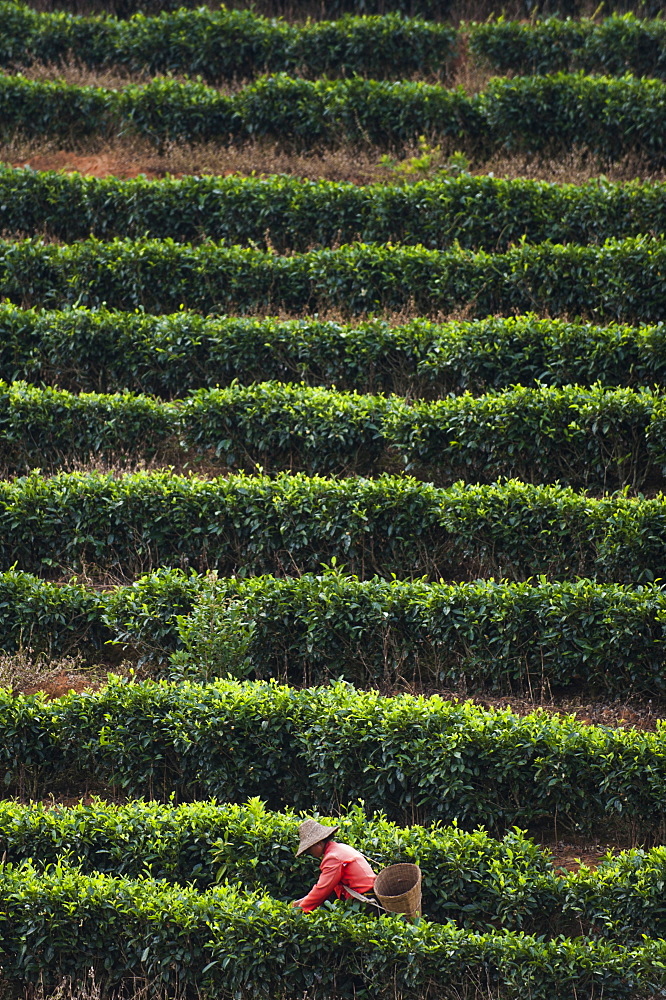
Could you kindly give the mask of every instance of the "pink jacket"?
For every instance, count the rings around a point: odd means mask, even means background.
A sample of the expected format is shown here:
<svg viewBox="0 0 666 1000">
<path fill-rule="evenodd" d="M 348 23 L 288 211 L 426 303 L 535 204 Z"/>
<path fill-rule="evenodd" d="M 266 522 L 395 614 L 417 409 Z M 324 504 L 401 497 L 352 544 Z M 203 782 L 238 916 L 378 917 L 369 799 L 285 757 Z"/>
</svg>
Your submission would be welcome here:
<svg viewBox="0 0 666 1000">
<path fill-rule="evenodd" d="M 326 845 L 320 864 L 320 876 L 317 882 L 306 896 L 295 902 L 306 914 L 319 906 L 334 892 L 338 898 L 350 898 L 342 885 L 343 882 L 351 888 L 361 893 L 368 893 L 374 887 L 375 875 L 366 859 L 358 851 L 347 845 L 329 841 Z"/>
</svg>

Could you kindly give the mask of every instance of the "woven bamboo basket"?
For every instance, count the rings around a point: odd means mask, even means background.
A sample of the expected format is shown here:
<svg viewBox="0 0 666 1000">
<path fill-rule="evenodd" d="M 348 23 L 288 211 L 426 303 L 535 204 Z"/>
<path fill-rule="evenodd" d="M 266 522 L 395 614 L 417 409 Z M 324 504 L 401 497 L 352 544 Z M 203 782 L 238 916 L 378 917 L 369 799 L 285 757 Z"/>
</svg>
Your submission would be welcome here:
<svg viewBox="0 0 666 1000">
<path fill-rule="evenodd" d="M 408 919 L 412 920 L 421 915 L 422 894 L 421 889 L 421 870 L 416 864 L 401 863 L 383 869 L 377 876 L 373 888 L 374 894 L 387 911 L 405 914 Z"/>
</svg>

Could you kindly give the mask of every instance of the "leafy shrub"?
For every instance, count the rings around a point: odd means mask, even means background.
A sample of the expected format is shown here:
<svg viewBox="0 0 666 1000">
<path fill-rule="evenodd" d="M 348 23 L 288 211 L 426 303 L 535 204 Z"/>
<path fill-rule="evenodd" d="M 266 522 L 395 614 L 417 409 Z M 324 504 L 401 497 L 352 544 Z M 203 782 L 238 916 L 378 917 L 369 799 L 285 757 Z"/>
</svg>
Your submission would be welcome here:
<svg viewBox="0 0 666 1000">
<path fill-rule="evenodd" d="M 662 384 L 666 379 L 666 329 L 663 323 L 637 328 L 614 324 L 604 327 L 555 319 L 540 319 L 533 315 L 439 323 L 420 318 L 396 327 L 378 318 L 352 325 L 306 317 L 298 320 L 246 317 L 205 317 L 183 311 L 164 316 L 100 309 L 23 310 L 8 303 L 0 304 L 0 378 L 55 385 L 74 391 L 111 393 L 126 390 L 172 398 L 194 389 L 270 380 L 331 386 L 368 392 L 385 391 L 416 398 L 436 398 L 466 390 L 476 393 L 517 384 L 585 385 L 598 381 L 607 386 Z"/>
<path fill-rule="evenodd" d="M 90 659 L 102 656 L 106 643 L 113 641 L 113 633 L 102 620 L 102 602 L 95 592 L 83 586 L 71 583 L 64 587 L 37 578 L 13 569 L 0 574 L 0 645 L 3 652 L 12 653 L 25 648 L 34 656 L 62 657 L 74 654 Z"/>
<path fill-rule="evenodd" d="M 454 920 L 458 925 L 478 932 L 492 931 L 500 918 L 504 930 L 520 930 L 554 936 L 568 929 L 573 918 L 586 934 L 641 943 L 641 936 L 662 937 L 664 928 L 660 887 L 665 865 L 664 848 L 629 851 L 603 860 L 597 870 L 563 875 L 554 873 L 547 851 L 542 851 L 520 831 L 512 831 L 497 842 L 483 831 L 465 832 L 455 826 L 399 827 L 379 815 L 369 817 L 356 805 L 331 821 L 340 826 L 339 838 L 371 856 L 375 869 L 404 861 L 422 866 L 425 910 L 430 921 Z M 269 812 L 258 799 L 241 806 L 201 802 L 172 806 L 137 801 L 120 806 L 100 802 L 57 809 L 0 802 L 0 840 L 8 863 L 15 866 L 31 858 L 41 870 L 74 858 L 81 874 L 101 873 L 135 879 L 146 876 L 206 890 L 217 880 L 242 886 L 246 891 L 267 892 L 285 902 L 299 896 L 312 877 L 312 859 L 294 857 L 297 825 L 303 819 L 290 810 L 280 813 Z"/>
<path fill-rule="evenodd" d="M 340 17 L 349 13 L 360 15 L 384 15 L 389 11 L 411 17 L 418 16 L 437 21 L 448 21 L 452 13 L 451 4 L 446 0 L 331 0 L 325 7 L 328 17 Z M 128 18 L 139 9 L 147 14 L 160 14 L 166 11 L 178 11 L 182 8 L 192 9 L 200 6 L 200 0 L 141 0 L 140 6 L 137 0 L 106 0 L 103 10 L 121 18 Z M 254 7 L 270 18 L 285 16 L 302 20 L 320 16 L 322 8 L 313 7 L 307 0 L 303 3 L 298 0 L 259 0 Z M 606 9 L 622 11 L 631 10 L 645 17 L 654 17 L 663 14 L 663 3 L 659 0 L 611 0 Z M 587 12 L 587 5 L 580 0 L 546 0 L 538 11 L 554 13 L 564 16 L 581 16 Z M 531 0 L 523 0 L 512 8 L 523 11 L 525 17 L 534 17 L 535 9 Z M 72 7 L 78 9 L 77 5 L 61 0 L 56 9 Z M 491 7 L 487 14 L 495 13 Z M 22 6 L 21 0 L 16 0 L 17 4 Z"/>
<path fill-rule="evenodd" d="M 462 476 L 468 481 L 491 482 L 505 475 L 539 482 L 558 481 L 578 486 L 608 487 L 659 481 L 666 463 L 663 429 L 666 413 L 660 396 L 645 390 L 564 387 L 514 388 L 473 398 L 469 393 L 435 402 L 414 401 L 278 383 L 199 390 L 174 405 L 134 395 L 71 394 L 64 390 L 0 383 L 0 467 L 9 474 L 40 467 L 49 470 L 102 453 L 108 462 L 121 456 L 150 460 L 159 452 L 184 450 L 215 458 L 227 468 L 262 468 L 267 471 L 302 470 L 312 473 L 373 473 L 401 462 L 420 477 L 446 486 Z"/>
<path fill-rule="evenodd" d="M 219 880 L 236 882 L 251 891 L 267 891 L 286 902 L 297 897 L 312 876 L 312 859 L 294 857 L 299 818 L 291 809 L 281 813 L 270 812 L 256 799 L 243 806 L 199 801 L 176 806 L 139 802 L 119 806 L 99 802 L 54 810 L 40 805 L 23 806 L 7 801 L 0 802 L 0 841 L 11 865 L 30 859 L 45 868 L 74 856 L 82 872 L 137 878 L 146 874 L 184 885 L 193 882 L 202 890 Z M 557 895 L 556 881 L 547 855 L 519 832 L 511 832 L 498 842 L 481 830 L 470 834 L 455 827 L 399 827 L 380 815 L 368 818 L 357 805 L 335 820 L 341 827 L 340 838 L 372 856 L 375 868 L 405 860 L 422 864 L 429 917 L 439 920 L 451 918 L 471 929 L 489 930 L 503 894 L 495 876 L 496 863 L 507 879 L 526 877 L 535 884 L 550 877 L 553 897 Z M 515 930 L 521 925 L 517 914 L 513 920 Z M 507 928 L 512 922 L 508 912 L 505 916 Z"/>
<path fill-rule="evenodd" d="M 662 186 L 649 183 L 611 184 L 594 181 L 579 185 L 461 175 L 409 184 L 373 184 L 365 186 L 329 181 L 309 181 L 291 177 L 190 177 L 155 180 L 84 177 L 80 175 L 0 167 L 0 223 L 8 232 L 47 233 L 69 243 L 93 235 L 105 239 L 115 236 L 170 238 L 179 241 L 221 240 L 265 249 L 302 251 L 359 239 L 365 242 L 416 244 L 442 249 L 456 243 L 465 248 L 505 251 L 518 241 L 598 243 L 610 237 L 621 238 L 666 231 L 666 202 Z"/>
<path fill-rule="evenodd" d="M 130 977 L 169 989 L 198 988 L 226 994 L 276 996 L 286 990 L 302 997 L 316 984 L 322 994 L 350 1000 L 367 988 L 379 999 L 400 995 L 415 1000 L 437 981 L 466 993 L 482 978 L 493 982 L 509 1000 L 523 996 L 527 987 L 533 1000 L 570 996 L 590 997 L 599 985 L 609 1000 L 625 1000 L 663 984 L 663 942 L 648 940 L 633 949 L 587 939 L 546 941 L 509 930 L 478 935 L 450 924 L 441 926 L 423 920 L 413 926 L 396 917 L 377 920 L 339 906 L 307 916 L 264 895 L 246 893 L 230 886 L 201 894 L 192 888 L 174 888 L 149 878 L 137 881 L 84 874 L 63 864 L 46 874 L 27 865 L 2 869 L 0 892 L 5 907 L 3 937 L 5 973 L 22 983 L 56 984 L 63 975 L 81 979 L 92 967 L 103 986 L 115 985 Z"/>
<path fill-rule="evenodd" d="M 375 480 L 308 478 L 301 475 L 253 476 L 239 475 L 207 480 L 167 473 L 139 473 L 121 476 L 97 473 L 65 473 L 46 478 L 36 473 L 12 482 L 0 482 L 0 569 L 14 566 L 40 575 L 60 577 L 90 569 L 130 579 L 157 567 L 215 569 L 222 575 L 299 575 L 333 562 L 364 579 L 377 575 L 464 581 L 486 576 L 518 581 L 545 574 L 554 579 L 588 577 L 599 582 L 644 583 L 666 576 L 664 557 L 664 497 L 634 498 L 621 494 L 597 499 L 561 486 L 533 486 L 516 481 L 480 486 L 458 483 L 446 490 L 406 477 L 382 476 Z"/>
<path fill-rule="evenodd" d="M 602 826 L 636 837 L 651 836 L 663 828 L 664 734 L 587 726 L 570 718 L 538 713 L 519 718 L 509 710 L 487 711 L 471 705 L 407 696 L 384 698 L 376 692 L 361 692 L 344 683 L 302 691 L 270 684 L 219 681 L 212 685 L 112 681 L 98 693 L 69 694 L 53 703 L 0 691 L 0 767 L 7 792 L 41 797 L 48 789 L 109 786 L 131 796 L 197 798 L 213 796 L 236 803 L 258 795 L 272 808 L 316 809 L 328 813 L 360 798 L 371 812 L 384 810 L 390 820 L 412 823 L 457 822 L 469 830 L 481 825 L 493 830 L 556 821 L 561 827 L 588 832 Z"/>
<path fill-rule="evenodd" d="M 290 148 L 306 149 L 341 142 L 397 149 L 424 136 L 462 143 L 479 158 L 498 149 L 555 152 L 576 145 L 613 160 L 635 151 L 657 168 L 665 163 L 664 81 L 561 74 L 538 77 L 494 78 L 483 93 L 469 96 L 461 89 L 450 90 L 441 85 L 410 81 L 302 79 L 280 74 L 260 78 L 230 96 L 197 81 L 180 82 L 165 78 L 119 90 L 70 85 L 55 81 L 30 80 L 20 76 L 0 76 L 0 135 L 10 137 L 16 133 L 71 139 L 82 134 L 120 135 L 131 131 L 161 145 L 168 140 L 181 142 L 232 141 L 266 137 Z"/>
<path fill-rule="evenodd" d="M 634 13 L 614 14 L 602 21 L 550 18 L 528 22 L 500 20 L 462 26 L 458 32 L 448 24 L 428 22 L 408 17 L 402 13 L 342 15 L 338 21 L 308 21 L 299 25 L 265 17 L 249 10 L 164 10 L 156 16 L 138 14 L 123 22 L 108 16 L 84 17 L 67 13 L 39 13 L 12 0 L 4 0 L 0 6 L 3 29 L 0 62 L 7 66 L 27 65 L 34 61 L 61 63 L 73 55 L 88 68 L 121 66 L 130 72 L 167 73 L 201 77 L 207 82 L 250 78 L 264 72 L 285 72 L 313 77 L 359 75 L 374 78 L 402 78 L 414 74 L 450 74 L 462 33 L 468 36 L 469 50 L 475 60 L 484 62 L 500 73 L 529 71 L 540 74 L 574 70 L 619 75 L 626 73 L 663 78 L 666 61 L 666 37 L 662 20 L 639 20 Z"/>
<path fill-rule="evenodd" d="M 440 251 L 417 247 L 374 246 L 361 244 L 286 256 L 257 250 L 213 244 L 198 246 L 176 244 L 171 240 L 89 240 L 65 246 L 35 240 L 0 242 L 0 294 L 18 305 L 60 307 L 76 304 L 165 313 L 178 311 L 182 307 L 207 314 L 233 309 L 245 312 L 271 306 L 297 312 L 337 308 L 351 315 L 374 310 L 410 308 L 424 313 L 465 308 L 474 316 L 528 311 L 570 314 L 614 321 L 648 323 L 663 319 L 662 271 L 666 264 L 666 243 L 659 238 L 639 237 L 607 241 L 603 246 L 521 245 L 502 254 L 472 253 L 460 248 Z"/>
<path fill-rule="evenodd" d="M 266 577 L 218 580 L 176 570 L 157 570 L 126 586 L 99 593 L 75 585 L 59 586 L 12 569 L 0 575 L 0 648 L 9 654 L 27 648 L 33 656 L 80 656 L 91 662 L 113 662 L 118 653 L 155 669 L 204 680 L 220 676 L 274 678 L 312 685 L 339 676 L 359 685 L 394 685 L 403 679 L 476 688 L 539 690 L 545 686 L 622 693 L 632 690 L 652 695 L 664 688 L 664 598 L 659 586 L 634 589 L 592 582 L 521 584 L 498 583 L 442 584 L 374 579 L 362 582 L 335 572 L 282 579 Z"/>
<path fill-rule="evenodd" d="M 0 432 L 2 439 L 0 450 L 0 466 L 6 474 L 24 471 L 37 465 L 47 468 L 60 466 L 64 462 L 85 461 L 97 454 L 140 458 L 148 461 L 173 439 L 176 415 L 171 404 L 157 403 L 145 397 L 128 394 L 106 395 L 92 393 L 76 395 L 53 388 L 39 388 L 23 383 L 0 383 Z"/>
<path fill-rule="evenodd" d="M 285 71 L 310 76 L 340 76 L 357 74 L 375 78 L 398 78 L 416 74 L 449 74 L 455 55 L 456 32 L 450 25 L 434 24 L 392 13 L 381 16 L 344 16 L 338 21 L 311 21 L 298 25 L 260 16 L 248 10 L 208 9 L 164 11 L 157 16 L 136 15 L 129 20 L 120 22 L 109 16 L 85 17 L 64 13 L 37 13 L 28 7 L 6 0 L 0 4 L 3 36 L 0 46 L 0 64 L 24 66 L 36 61 L 59 64 L 73 57 L 88 68 L 121 66 L 129 72 L 166 73 L 201 77 L 209 83 L 254 77 L 260 73 Z"/>
<path fill-rule="evenodd" d="M 202 586 L 190 614 L 179 619 L 179 635 L 185 649 L 177 655 L 178 668 L 195 677 L 238 676 L 270 677 L 311 685 L 342 677 L 356 684 L 394 687 L 401 680 L 526 691 L 570 687 L 625 694 L 629 689 L 651 695 L 666 690 L 664 675 L 664 626 L 666 606 L 661 588 L 631 589 L 582 581 L 574 583 L 499 584 L 492 581 L 448 585 L 374 579 L 363 582 L 333 572 L 318 576 L 211 581 Z"/>
<path fill-rule="evenodd" d="M 512 71 L 524 74 L 528 71 L 539 74 L 577 70 L 621 76 L 626 73 L 662 79 L 666 76 L 666 26 L 661 18 L 651 21 L 637 19 L 634 12 L 615 15 L 601 21 L 549 18 L 529 23 L 503 20 L 471 25 L 469 31 L 469 49 L 473 56 L 501 74 Z"/>
</svg>

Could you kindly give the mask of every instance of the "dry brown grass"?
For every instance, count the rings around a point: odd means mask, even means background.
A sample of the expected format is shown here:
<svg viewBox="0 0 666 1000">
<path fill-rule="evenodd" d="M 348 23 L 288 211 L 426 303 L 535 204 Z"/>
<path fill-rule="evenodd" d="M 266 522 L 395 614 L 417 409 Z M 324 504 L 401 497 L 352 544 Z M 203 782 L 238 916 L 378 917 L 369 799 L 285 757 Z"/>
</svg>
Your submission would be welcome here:
<svg viewBox="0 0 666 1000">
<path fill-rule="evenodd" d="M 0 1000 L 215 1000 L 213 995 L 188 988 L 183 991 L 166 990 L 158 984 L 135 980 L 111 991 L 100 988 L 91 970 L 90 978 L 84 984 L 66 980 L 57 987 L 48 989 L 41 986 L 20 986 L 0 981 Z M 432 982 L 422 995 L 423 1000 L 502 1000 L 498 988 L 487 984 L 486 975 L 469 972 L 466 983 L 458 988 L 448 985 L 444 994 L 439 983 Z M 285 986 L 284 992 L 274 994 L 274 1000 L 319 1000 L 321 993 L 316 988 L 295 994 Z M 342 1000 L 348 993 L 327 993 L 327 1000 Z M 393 1000 L 406 1000 L 406 995 L 400 990 L 391 993 Z M 598 859 L 600 855 L 598 850 L 596 853 L 589 852 L 591 858 Z M 643 1000 L 637 996 L 633 1000 Z"/>
<path fill-rule="evenodd" d="M 152 80 L 167 79 L 185 83 L 191 82 L 192 78 L 180 73 L 154 74 L 147 72 L 129 71 L 120 66 L 98 67 L 89 67 L 83 64 L 72 54 L 68 61 L 52 63 L 35 62 L 28 65 L 17 64 L 8 69 L 0 69 L 0 75 L 9 76 L 20 75 L 27 79 L 39 81 L 59 81 L 76 86 L 87 86 L 118 90 L 133 84 L 145 85 Z M 450 87 L 461 85 L 471 93 L 480 91 L 494 74 L 486 68 L 460 61 L 456 75 L 451 79 L 444 73 L 415 73 L 402 78 Z M 225 80 L 217 82 L 205 81 L 207 86 L 223 94 L 232 94 L 253 83 L 264 72 L 260 70 L 255 76 L 248 78 L 237 78 L 232 81 Z"/>
<path fill-rule="evenodd" d="M 12 67 L 11 71 L 4 69 L 0 70 L 0 74 L 4 76 L 20 75 L 30 80 L 43 81 L 60 81 L 77 86 L 92 86 L 110 89 L 122 89 L 130 84 L 145 83 L 149 82 L 151 78 L 149 74 L 128 73 L 121 67 L 111 67 L 91 70 L 73 60 L 65 63 L 34 63 L 28 66 L 20 66 Z"/>
<path fill-rule="evenodd" d="M 234 146 L 224 146 L 213 143 L 190 145 L 172 143 L 159 150 L 146 140 L 128 136 L 113 141 L 99 137 L 62 146 L 60 142 L 47 139 L 28 139 L 17 137 L 0 145 L 0 161 L 17 166 L 28 165 L 37 170 L 77 171 L 87 175 L 133 177 L 142 174 L 150 178 L 193 175 L 238 175 L 242 176 L 283 174 L 310 180 L 344 181 L 358 184 L 408 182 L 437 177 L 437 170 L 444 167 L 455 148 L 443 146 L 439 156 L 433 157 L 432 169 L 409 171 L 404 167 L 421 153 L 417 146 L 408 146 L 390 160 L 373 148 L 359 149 L 346 146 L 303 153 L 288 152 L 273 143 L 256 141 Z M 511 179 L 524 178 L 562 183 L 580 183 L 602 175 L 611 181 L 647 180 L 666 181 L 666 169 L 656 170 L 634 153 L 611 163 L 578 148 L 558 157 L 498 152 L 486 162 L 470 162 L 470 172 L 480 175 L 488 174 Z"/>
<path fill-rule="evenodd" d="M 42 691 L 50 698 L 60 697 L 70 691 L 95 690 L 102 686 L 111 667 L 108 663 L 92 666 L 86 665 L 80 656 L 51 658 L 44 654 L 34 655 L 30 649 L 25 649 L 13 654 L 0 654 L 0 687 L 10 689 L 16 694 L 23 694 L 27 695 Z M 114 672 L 126 673 L 126 668 L 113 665 Z"/>
<path fill-rule="evenodd" d="M 159 984 L 137 979 L 127 981 L 121 986 L 110 992 L 101 985 L 92 967 L 80 982 L 65 977 L 56 987 L 47 987 L 42 983 L 35 985 L 20 985 L 0 981 L 0 1000 L 185 1000 L 185 995 L 191 1000 L 203 1000 L 203 994 L 188 989 L 187 994 L 162 988 Z"/>
<path fill-rule="evenodd" d="M 153 80 L 166 78 L 158 74 L 154 75 L 147 72 L 130 72 L 119 66 L 89 68 L 73 58 L 69 61 L 60 63 L 44 63 L 36 62 L 29 65 L 12 67 L 11 71 L 0 69 L 0 74 L 7 76 L 19 74 L 27 79 L 39 81 L 57 80 L 75 86 L 84 86 L 99 87 L 112 90 L 122 89 L 131 84 L 146 84 Z M 238 80 L 232 86 L 225 82 L 218 85 L 210 84 L 213 88 L 223 93 L 232 93 L 251 82 L 247 80 Z M 167 79 L 186 83 L 192 80 L 185 75 L 170 74 Z"/>
<path fill-rule="evenodd" d="M 513 153 L 498 152 L 482 165 L 475 165 L 473 172 L 477 174 L 492 174 L 497 177 L 512 179 L 520 178 L 560 183 L 580 184 L 601 177 L 613 182 L 624 182 L 636 180 L 662 182 L 666 180 L 666 172 L 664 168 L 657 169 L 645 159 L 634 153 L 614 161 L 605 160 L 584 149 L 573 149 L 559 156 L 543 156 Z"/>
<path fill-rule="evenodd" d="M 17 137 L 0 145 L 0 161 L 17 166 L 28 165 L 36 169 L 76 170 L 97 176 L 131 177 L 141 174 L 151 178 L 191 175 L 259 175 L 286 174 L 311 180 L 324 179 L 364 184 L 388 179 L 387 172 L 380 166 L 380 153 L 346 148 L 316 150 L 311 153 L 289 153 L 269 142 L 251 142 L 237 146 L 226 146 L 213 143 L 190 145 L 171 143 L 159 151 L 151 143 L 138 137 L 123 137 L 112 141 L 99 137 L 74 143 L 63 149 L 62 143 L 47 139 Z"/>
</svg>

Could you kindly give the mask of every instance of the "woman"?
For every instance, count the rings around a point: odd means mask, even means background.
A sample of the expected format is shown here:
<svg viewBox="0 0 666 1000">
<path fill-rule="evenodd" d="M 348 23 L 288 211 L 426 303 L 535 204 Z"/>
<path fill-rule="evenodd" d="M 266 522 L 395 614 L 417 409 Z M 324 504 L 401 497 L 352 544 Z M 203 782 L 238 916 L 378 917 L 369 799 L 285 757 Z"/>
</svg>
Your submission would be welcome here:
<svg viewBox="0 0 666 1000">
<path fill-rule="evenodd" d="M 292 906 L 299 907 L 306 913 L 312 912 L 333 894 L 340 899 L 350 898 L 347 887 L 360 893 L 367 893 L 373 889 L 375 878 L 375 874 L 367 861 L 361 853 L 349 846 L 338 843 L 332 839 L 339 826 L 327 827 L 309 818 L 299 826 L 299 845 L 296 853 L 297 857 L 306 853 L 320 860 L 320 874 L 319 879 L 307 895 L 301 899 L 292 902 Z"/>
</svg>

